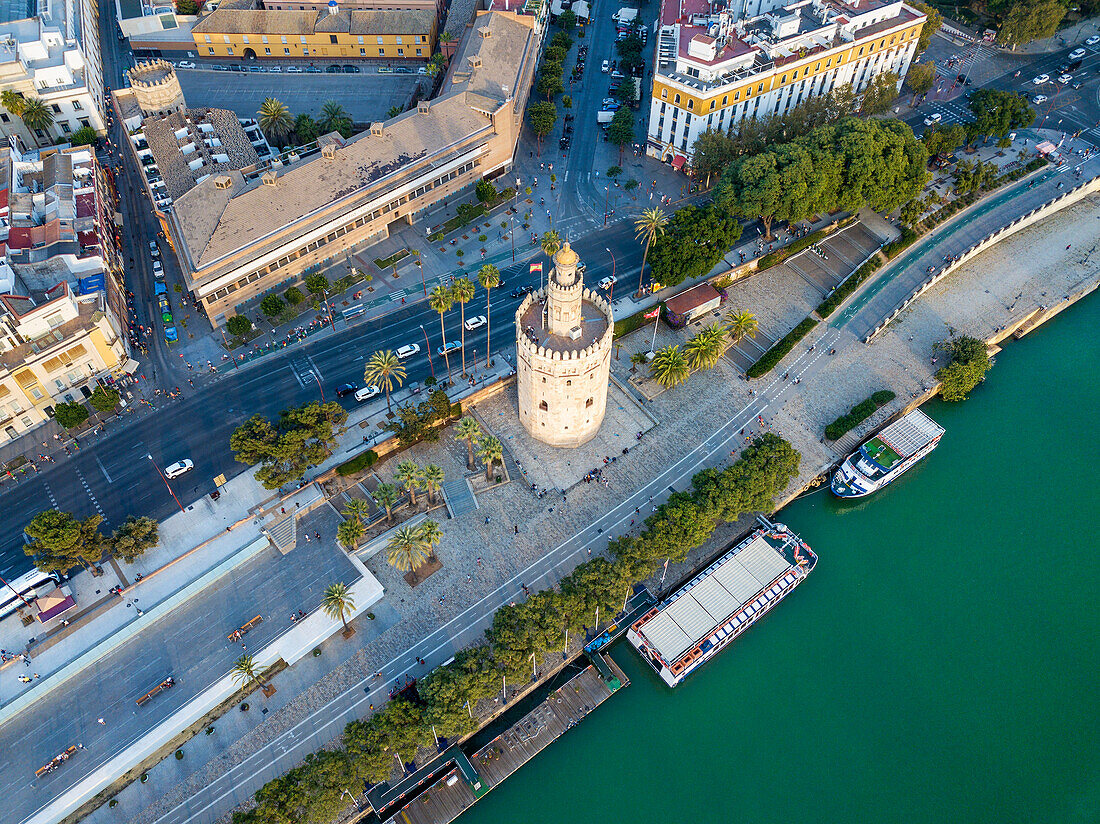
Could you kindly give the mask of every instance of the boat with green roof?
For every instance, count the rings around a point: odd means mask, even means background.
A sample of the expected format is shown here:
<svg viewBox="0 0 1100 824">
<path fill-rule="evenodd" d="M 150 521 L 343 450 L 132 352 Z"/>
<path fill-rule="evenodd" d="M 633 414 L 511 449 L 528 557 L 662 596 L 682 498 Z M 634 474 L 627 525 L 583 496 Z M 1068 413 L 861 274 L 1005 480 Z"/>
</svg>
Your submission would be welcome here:
<svg viewBox="0 0 1100 824">
<path fill-rule="evenodd" d="M 845 459 L 832 478 L 831 487 L 834 494 L 842 498 L 853 498 L 866 496 L 890 483 L 935 449 L 945 430 L 920 410 L 913 410 L 881 431 Z"/>
</svg>

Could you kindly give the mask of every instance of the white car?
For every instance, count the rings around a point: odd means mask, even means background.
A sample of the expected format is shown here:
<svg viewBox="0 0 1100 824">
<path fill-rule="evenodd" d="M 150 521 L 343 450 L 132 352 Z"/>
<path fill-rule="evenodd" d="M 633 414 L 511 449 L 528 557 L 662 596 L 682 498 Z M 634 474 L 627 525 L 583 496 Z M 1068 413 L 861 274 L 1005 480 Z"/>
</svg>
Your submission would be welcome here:
<svg viewBox="0 0 1100 824">
<path fill-rule="evenodd" d="M 192 61 L 182 61 L 177 64 L 178 68 L 193 69 L 197 68 L 196 63 Z"/>
<path fill-rule="evenodd" d="M 160 279 L 164 278 L 164 272 L 162 264 L 159 259 L 154 259 L 152 262 L 153 273 L 155 278 Z"/>
<path fill-rule="evenodd" d="M 1032 102 L 1038 105 L 1043 103 L 1048 100 L 1047 96 L 1041 94 L 1037 94 L 1032 98 Z"/>
<path fill-rule="evenodd" d="M 398 358 L 403 360 L 419 353 L 421 347 L 417 344 L 408 344 L 397 349 L 396 354 Z"/>
<path fill-rule="evenodd" d="M 361 402 L 365 401 L 379 394 L 381 391 L 378 386 L 373 385 L 369 385 L 357 390 L 354 395 L 356 401 Z"/>
<path fill-rule="evenodd" d="M 1050 79 L 1049 75 L 1045 74 L 1041 74 L 1033 79 L 1032 82 L 1035 85 L 1041 85 L 1047 83 Z"/>
<path fill-rule="evenodd" d="M 598 286 L 601 289 L 605 291 L 609 290 L 617 281 L 617 277 L 608 276 L 599 281 Z"/>
<path fill-rule="evenodd" d="M 1095 45 L 1100 42 L 1100 35 L 1095 35 L 1090 37 L 1085 41 L 1085 45 Z"/>
<path fill-rule="evenodd" d="M 486 317 L 479 315 L 468 319 L 465 321 L 464 326 L 466 330 L 471 331 L 486 326 L 488 322 Z"/>
<path fill-rule="evenodd" d="M 610 64 L 609 60 L 602 60 L 601 71 L 603 73 L 608 73 L 610 69 Z"/>
<path fill-rule="evenodd" d="M 942 119 L 942 113 L 934 113 L 928 117 L 924 118 L 924 125 L 931 126 L 940 123 Z"/>
<path fill-rule="evenodd" d="M 1073 51 L 1068 55 L 1068 59 L 1072 61 L 1077 60 L 1083 58 L 1086 54 L 1086 50 L 1080 48 Z"/>
<path fill-rule="evenodd" d="M 437 354 L 441 357 L 449 356 L 450 354 L 458 352 L 462 347 L 462 341 L 450 341 L 444 346 L 437 347 Z"/>
<path fill-rule="evenodd" d="M 298 66 L 289 66 L 284 70 L 288 73 L 303 73 L 303 69 Z"/>
<path fill-rule="evenodd" d="M 1072 75 L 1068 74 L 1063 74 L 1058 78 L 1058 82 L 1064 85 L 1071 83 L 1073 79 Z"/>
<path fill-rule="evenodd" d="M 183 459 L 172 464 L 166 467 L 164 473 L 167 478 L 172 479 L 180 476 L 193 469 L 193 462 L 189 459 Z"/>
</svg>

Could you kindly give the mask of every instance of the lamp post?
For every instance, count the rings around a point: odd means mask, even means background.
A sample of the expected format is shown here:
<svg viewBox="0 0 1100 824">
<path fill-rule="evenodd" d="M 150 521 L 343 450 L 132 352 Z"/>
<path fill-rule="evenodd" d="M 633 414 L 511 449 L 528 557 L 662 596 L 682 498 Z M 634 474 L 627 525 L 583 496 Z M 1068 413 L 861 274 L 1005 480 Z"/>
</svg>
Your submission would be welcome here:
<svg viewBox="0 0 1100 824">
<path fill-rule="evenodd" d="M 611 251 L 609 247 L 605 247 L 605 249 L 611 257 L 613 265 L 611 288 L 609 291 L 609 301 L 613 300 L 613 292 L 616 279 L 615 275 L 616 273 L 616 260 L 614 255 Z"/>
<path fill-rule="evenodd" d="M 363 808 L 362 807 L 359 802 L 356 795 L 351 792 L 348 788 L 344 788 L 341 793 L 341 797 L 346 794 L 350 797 L 355 804 L 357 808 L 357 810 L 361 812 Z"/>
<path fill-rule="evenodd" d="M 185 510 L 181 503 L 168 482 L 167 478 L 160 469 L 151 455 L 148 452 L 146 457 L 151 461 L 158 474 L 162 479 L 165 485 L 182 512 L 186 511 Z"/>
<path fill-rule="evenodd" d="M 430 341 L 423 325 L 419 325 L 424 335 L 427 348 L 427 354 L 433 379 L 435 378 L 434 367 L 432 360 Z"/>
</svg>

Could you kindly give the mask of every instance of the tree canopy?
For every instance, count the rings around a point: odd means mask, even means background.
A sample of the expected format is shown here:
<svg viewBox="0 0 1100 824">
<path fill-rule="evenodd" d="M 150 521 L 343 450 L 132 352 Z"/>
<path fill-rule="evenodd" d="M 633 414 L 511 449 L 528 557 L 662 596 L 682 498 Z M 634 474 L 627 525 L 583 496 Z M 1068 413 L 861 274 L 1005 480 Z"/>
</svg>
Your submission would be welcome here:
<svg viewBox="0 0 1100 824">
<path fill-rule="evenodd" d="M 120 560 L 129 562 L 143 555 L 145 551 L 157 545 L 159 540 L 159 524 L 155 519 L 143 516 L 139 517 L 131 516 L 114 532 L 110 539 L 110 548 L 113 555 Z"/>
<path fill-rule="evenodd" d="M 347 418 L 347 413 L 335 402 L 322 403 L 314 402 L 284 410 L 275 424 L 262 415 L 255 415 L 235 430 L 229 441 L 237 461 L 247 464 L 261 464 L 255 476 L 268 489 L 275 489 L 300 479 L 309 467 L 321 463 L 330 456 L 340 428 Z"/>
<path fill-rule="evenodd" d="M 654 239 L 648 257 L 653 279 L 666 286 L 677 285 L 685 280 L 700 277 L 708 273 L 739 239 L 742 228 L 740 222 L 732 215 L 713 205 L 700 207 L 686 206 L 674 214 L 662 233 Z"/>
<path fill-rule="evenodd" d="M 40 570 L 64 573 L 78 564 L 86 566 L 97 563 L 102 559 L 105 546 L 104 536 L 98 530 L 104 519 L 101 515 L 94 515 L 82 520 L 67 512 L 62 512 L 57 509 L 50 509 L 39 513 L 23 530 L 33 540 L 24 547 L 26 554 L 35 558 L 35 564 Z"/>
<path fill-rule="evenodd" d="M 997 43 L 1014 47 L 1054 35 L 1067 11 L 1067 6 L 1060 0 L 1016 0 L 1007 11 L 997 33 Z"/>
<path fill-rule="evenodd" d="M 961 401 L 966 399 L 971 391 L 980 383 L 991 366 L 986 343 L 970 336 L 960 336 L 937 344 L 938 349 L 947 353 L 949 362 L 937 371 L 936 378 L 941 381 L 940 394 L 945 401 Z"/>
<path fill-rule="evenodd" d="M 990 89 L 979 89 L 970 97 L 969 106 L 975 118 L 972 132 L 977 136 L 988 137 L 992 136 L 1003 137 L 1012 129 L 1030 126 L 1035 121 L 1036 113 L 1025 97 L 1015 93 Z"/>
</svg>

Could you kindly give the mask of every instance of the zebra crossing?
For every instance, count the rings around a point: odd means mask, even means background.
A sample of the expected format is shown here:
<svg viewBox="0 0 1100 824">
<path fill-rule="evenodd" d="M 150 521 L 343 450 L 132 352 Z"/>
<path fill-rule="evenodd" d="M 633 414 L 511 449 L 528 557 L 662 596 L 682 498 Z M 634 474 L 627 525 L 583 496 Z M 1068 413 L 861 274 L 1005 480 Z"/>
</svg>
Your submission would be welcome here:
<svg viewBox="0 0 1100 824">
<path fill-rule="evenodd" d="M 319 383 L 322 378 L 320 371 L 315 365 L 310 357 L 308 355 L 290 358 L 289 365 L 294 376 L 302 388 Z"/>
</svg>

